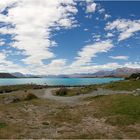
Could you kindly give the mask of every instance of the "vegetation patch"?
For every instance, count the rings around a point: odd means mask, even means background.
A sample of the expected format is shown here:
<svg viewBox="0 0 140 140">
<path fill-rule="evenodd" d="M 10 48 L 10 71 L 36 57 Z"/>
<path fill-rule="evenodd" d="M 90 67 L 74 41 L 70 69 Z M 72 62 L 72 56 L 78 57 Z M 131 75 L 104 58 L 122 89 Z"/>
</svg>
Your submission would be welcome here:
<svg viewBox="0 0 140 140">
<path fill-rule="evenodd" d="M 96 104 L 96 117 L 102 117 L 106 118 L 106 123 L 108 123 L 114 125 L 128 125 L 138 123 L 140 123 L 140 96 L 137 97 L 132 95 L 122 95 L 118 94 L 120 95 L 115 95 L 103 96 L 99 98 L 92 98 L 92 102 L 88 105 L 95 106 Z"/>
<path fill-rule="evenodd" d="M 59 89 L 58 89 L 55 94 L 58 96 L 64 96 L 68 95 L 68 89 L 64 87 L 63 87 Z"/>
<path fill-rule="evenodd" d="M 127 79 L 140 80 L 140 73 L 135 73 L 126 78 Z"/>
<path fill-rule="evenodd" d="M 14 85 L 4 86 L 0 86 L 0 94 L 5 93 L 7 93 L 20 90 L 26 91 L 30 89 L 40 89 L 49 87 L 45 85 L 43 85 L 45 86 L 41 85 L 27 84 L 23 85 Z"/>
<path fill-rule="evenodd" d="M 98 96 L 88 97 L 83 100 L 88 101 L 92 101 L 93 99 L 100 98 L 105 96 L 107 95 L 96 95 Z"/>
<path fill-rule="evenodd" d="M 0 129 L 4 128 L 8 125 L 6 123 L 2 122 L 0 122 Z"/>
<path fill-rule="evenodd" d="M 140 80 L 123 80 L 125 81 L 114 82 L 110 82 L 112 83 L 102 85 L 103 88 L 114 90 L 119 90 L 122 91 L 120 90 L 129 91 L 135 90 L 139 88 L 140 88 Z"/>
<path fill-rule="evenodd" d="M 92 91 L 94 90 L 98 90 L 97 89 L 96 85 L 93 85 L 91 86 L 78 87 L 72 88 L 67 88 L 63 87 L 59 89 L 54 92 L 54 95 L 59 96 L 73 96 L 83 94 L 87 94 Z"/>
<path fill-rule="evenodd" d="M 37 99 L 38 97 L 32 93 L 28 93 L 24 96 L 23 100 L 29 101 L 27 100 Z"/>
</svg>

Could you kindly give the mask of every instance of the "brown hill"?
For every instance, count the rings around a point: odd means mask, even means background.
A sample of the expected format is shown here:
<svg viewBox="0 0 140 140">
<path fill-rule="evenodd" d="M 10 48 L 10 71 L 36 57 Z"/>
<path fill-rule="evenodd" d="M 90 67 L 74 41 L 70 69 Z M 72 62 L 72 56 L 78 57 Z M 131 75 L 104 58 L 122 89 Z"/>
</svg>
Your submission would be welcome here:
<svg viewBox="0 0 140 140">
<path fill-rule="evenodd" d="M 0 78 L 17 78 L 11 74 L 7 73 L 0 73 Z"/>
</svg>

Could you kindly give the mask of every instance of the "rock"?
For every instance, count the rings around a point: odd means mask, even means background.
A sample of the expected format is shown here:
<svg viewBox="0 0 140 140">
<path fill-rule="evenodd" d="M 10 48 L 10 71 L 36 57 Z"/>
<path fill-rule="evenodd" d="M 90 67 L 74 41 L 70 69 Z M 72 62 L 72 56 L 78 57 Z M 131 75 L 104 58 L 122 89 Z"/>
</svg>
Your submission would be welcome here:
<svg viewBox="0 0 140 140">
<path fill-rule="evenodd" d="M 42 122 L 42 125 L 50 125 L 50 122 L 48 121 L 44 122 Z"/>
<path fill-rule="evenodd" d="M 134 93 L 136 94 L 132 94 L 135 96 L 140 96 L 140 93 Z"/>
<path fill-rule="evenodd" d="M 135 90 L 140 92 L 140 89 L 139 88 Z"/>
</svg>

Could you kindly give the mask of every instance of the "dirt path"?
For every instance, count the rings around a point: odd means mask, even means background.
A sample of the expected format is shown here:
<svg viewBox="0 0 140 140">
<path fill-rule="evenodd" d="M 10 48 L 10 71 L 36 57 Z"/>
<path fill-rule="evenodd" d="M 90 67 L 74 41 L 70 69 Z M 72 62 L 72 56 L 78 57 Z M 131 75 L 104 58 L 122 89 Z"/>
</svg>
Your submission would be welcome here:
<svg viewBox="0 0 140 140">
<path fill-rule="evenodd" d="M 100 88 L 96 91 L 93 91 L 87 94 L 75 95 L 76 96 L 64 97 L 56 96 L 52 94 L 52 91 L 57 89 L 59 88 L 47 88 L 49 89 L 45 89 L 44 92 L 43 92 L 40 94 L 35 94 L 41 98 L 53 100 L 64 103 L 70 104 L 74 104 L 74 105 L 83 103 L 81 102 L 84 98 L 89 97 L 93 97 L 99 95 L 104 95 L 117 94 L 121 94 L 130 93 L 132 92 L 124 91 L 114 91 Z"/>
</svg>

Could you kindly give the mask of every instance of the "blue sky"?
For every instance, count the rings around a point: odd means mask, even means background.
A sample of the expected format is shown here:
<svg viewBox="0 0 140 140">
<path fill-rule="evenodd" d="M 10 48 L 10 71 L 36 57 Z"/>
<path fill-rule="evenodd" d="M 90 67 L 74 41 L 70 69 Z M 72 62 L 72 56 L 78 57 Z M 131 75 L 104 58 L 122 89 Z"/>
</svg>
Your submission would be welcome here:
<svg viewBox="0 0 140 140">
<path fill-rule="evenodd" d="M 140 1 L 111 1 L 75 0 L 42 0 L 44 1 L 36 0 L 0 0 L 0 72 L 17 72 L 37 74 L 55 74 L 78 73 L 93 73 L 100 70 L 109 70 L 122 67 L 140 68 L 140 5 Z"/>
</svg>

